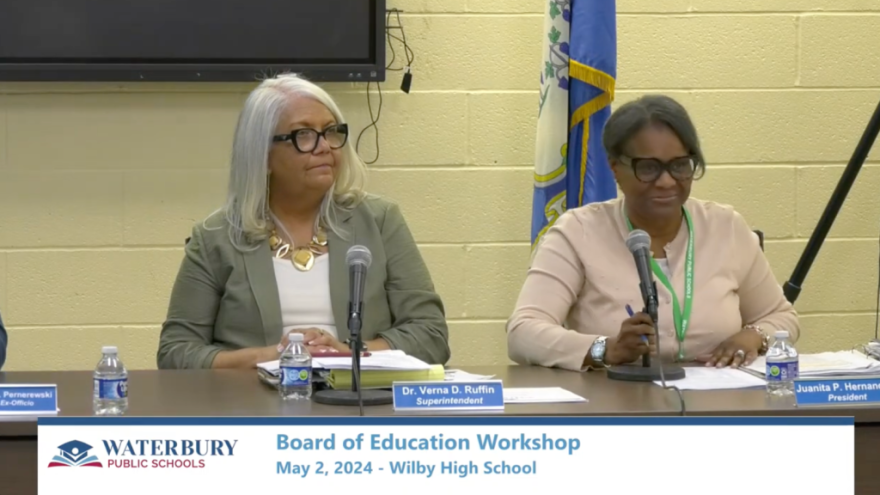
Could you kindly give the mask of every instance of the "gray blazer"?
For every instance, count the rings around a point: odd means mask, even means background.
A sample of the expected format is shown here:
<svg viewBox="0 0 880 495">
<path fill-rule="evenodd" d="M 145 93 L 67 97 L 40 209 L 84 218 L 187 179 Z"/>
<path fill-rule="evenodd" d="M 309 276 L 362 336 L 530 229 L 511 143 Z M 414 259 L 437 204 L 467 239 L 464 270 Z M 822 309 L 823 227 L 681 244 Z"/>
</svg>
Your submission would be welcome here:
<svg viewBox="0 0 880 495">
<path fill-rule="evenodd" d="M 172 291 L 167 317 L 161 331 L 157 360 L 159 369 L 209 368 L 219 351 L 274 345 L 282 339 L 282 321 L 279 295 L 268 241 L 263 241 L 255 251 L 243 252 L 234 247 L 229 238 L 227 224 L 222 215 L 214 215 L 205 223 L 197 223 L 185 248 L 185 255 Z M 448 332 L 443 304 L 433 285 L 431 277 L 398 205 L 371 195 L 353 210 L 338 212 L 339 224 L 347 240 L 328 230 L 331 303 L 340 341 L 350 338 L 347 326 L 349 277 L 345 259 L 347 251 L 352 245 L 361 244 L 370 249 L 373 260 L 366 279 L 362 336 L 364 341 L 382 337 L 395 349 L 400 349 L 431 364 L 444 364 L 449 360 Z"/>
</svg>

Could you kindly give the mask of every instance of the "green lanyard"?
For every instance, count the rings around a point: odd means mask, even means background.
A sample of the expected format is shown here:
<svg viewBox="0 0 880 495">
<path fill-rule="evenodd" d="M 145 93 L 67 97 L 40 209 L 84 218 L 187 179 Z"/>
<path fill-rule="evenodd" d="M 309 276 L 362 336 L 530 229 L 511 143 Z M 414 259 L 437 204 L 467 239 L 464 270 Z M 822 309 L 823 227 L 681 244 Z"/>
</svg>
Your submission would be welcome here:
<svg viewBox="0 0 880 495">
<path fill-rule="evenodd" d="M 651 262 L 653 273 L 672 295 L 673 307 L 673 319 L 678 342 L 678 360 L 682 361 L 684 357 L 683 344 L 688 327 L 691 313 L 693 294 L 694 248 L 694 231 L 690 215 L 683 207 L 683 213 L 688 226 L 689 233 L 685 263 L 685 289 L 684 308 L 682 312 L 675 290 L 666 275 L 652 256 Z M 627 215 L 625 215 L 628 228 L 632 231 L 633 227 Z"/>
</svg>

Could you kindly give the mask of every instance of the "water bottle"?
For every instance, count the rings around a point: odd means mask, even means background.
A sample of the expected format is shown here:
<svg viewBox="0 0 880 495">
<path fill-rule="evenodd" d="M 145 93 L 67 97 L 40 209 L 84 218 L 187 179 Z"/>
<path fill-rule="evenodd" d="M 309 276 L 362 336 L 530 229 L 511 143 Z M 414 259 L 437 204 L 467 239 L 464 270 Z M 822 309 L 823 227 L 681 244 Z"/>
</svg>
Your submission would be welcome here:
<svg viewBox="0 0 880 495">
<path fill-rule="evenodd" d="M 766 356 L 766 371 L 767 391 L 768 395 L 776 397 L 786 397 L 794 395 L 794 381 L 798 376 L 799 360 L 797 351 L 789 340 L 789 335 L 787 331 L 782 330 L 775 333 L 775 340 L 773 344 L 768 350 Z"/>
<path fill-rule="evenodd" d="M 93 373 L 94 388 L 93 393 L 93 412 L 97 415 L 122 415 L 128 410 L 127 380 L 127 370 L 117 356 L 118 352 L 116 346 L 103 346 L 102 351 L 103 356 Z"/>
<path fill-rule="evenodd" d="M 310 399 L 312 391 L 312 359 L 310 354 L 303 344 L 303 333 L 289 333 L 289 343 L 280 356 L 280 364 L 281 376 L 278 388 L 281 397 L 286 400 Z"/>
</svg>

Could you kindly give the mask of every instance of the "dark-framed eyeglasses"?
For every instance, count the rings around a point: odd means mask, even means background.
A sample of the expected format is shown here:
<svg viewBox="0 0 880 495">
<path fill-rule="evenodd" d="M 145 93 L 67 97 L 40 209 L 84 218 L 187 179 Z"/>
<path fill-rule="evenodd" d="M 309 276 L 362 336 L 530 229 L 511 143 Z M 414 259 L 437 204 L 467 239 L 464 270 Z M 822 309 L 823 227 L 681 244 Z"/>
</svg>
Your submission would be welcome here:
<svg viewBox="0 0 880 495">
<path fill-rule="evenodd" d="M 290 141 L 299 152 L 304 153 L 309 153 L 315 150 L 321 137 L 323 137 L 331 149 L 338 149 L 345 145 L 347 141 L 349 132 L 347 124 L 343 123 L 328 127 L 322 131 L 309 128 L 296 129 L 288 134 L 277 135 L 273 136 L 272 141 L 277 142 Z"/>
<path fill-rule="evenodd" d="M 665 162 L 655 158 L 638 158 L 621 156 L 619 161 L 631 167 L 637 179 L 642 182 L 651 183 L 655 181 L 661 176 L 664 171 L 668 172 L 671 177 L 678 181 L 685 181 L 693 179 L 699 179 L 702 174 L 702 168 L 698 166 L 698 162 L 694 156 L 689 156 L 677 157 Z"/>
</svg>

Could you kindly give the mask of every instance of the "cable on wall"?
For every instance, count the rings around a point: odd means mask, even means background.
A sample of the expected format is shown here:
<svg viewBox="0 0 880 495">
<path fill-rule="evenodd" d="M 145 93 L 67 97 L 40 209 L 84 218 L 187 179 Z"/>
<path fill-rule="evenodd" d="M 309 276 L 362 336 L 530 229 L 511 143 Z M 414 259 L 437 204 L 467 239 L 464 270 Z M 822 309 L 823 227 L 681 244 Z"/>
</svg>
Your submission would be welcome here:
<svg viewBox="0 0 880 495">
<path fill-rule="evenodd" d="M 391 59 L 386 66 L 386 71 L 403 71 L 400 91 L 409 94 L 412 82 L 412 73 L 411 69 L 415 59 L 413 51 L 407 42 L 405 32 L 400 17 L 401 10 L 394 8 L 386 10 L 386 41 L 391 53 Z M 370 128 L 374 129 L 376 153 L 374 159 L 364 162 L 369 165 L 377 162 L 380 156 L 379 129 L 377 125 L 381 114 L 383 99 L 381 85 L 378 81 L 369 81 L 366 88 L 367 102 L 371 122 L 359 133 L 355 146 L 356 150 L 360 155 L 359 146 L 364 133 Z M 393 39 L 403 44 L 405 63 L 404 67 L 393 67 L 397 57 Z M 377 109 L 374 116 L 370 87 L 375 82 L 378 101 Z M 392 34 L 392 30 L 400 30 L 400 36 Z M 396 21 L 395 25 L 391 24 L 392 13 Z"/>
</svg>

